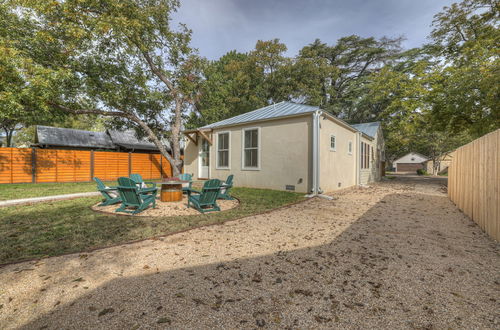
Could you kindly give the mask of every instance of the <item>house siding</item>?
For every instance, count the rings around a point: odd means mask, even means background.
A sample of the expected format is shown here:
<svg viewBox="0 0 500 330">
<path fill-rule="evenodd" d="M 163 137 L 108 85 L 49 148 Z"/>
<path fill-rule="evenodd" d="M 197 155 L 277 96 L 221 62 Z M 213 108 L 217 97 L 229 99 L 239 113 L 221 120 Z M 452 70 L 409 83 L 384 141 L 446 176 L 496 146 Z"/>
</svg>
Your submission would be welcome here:
<svg viewBox="0 0 500 330">
<path fill-rule="evenodd" d="M 210 178 L 225 180 L 229 174 L 234 174 L 234 184 L 238 186 L 263 188 L 279 190 L 285 190 L 287 185 L 294 186 L 296 192 L 308 193 L 311 188 L 311 166 L 312 152 L 310 144 L 312 131 L 312 115 L 272 120 L 216 129 L 212 133 L 213 144 L 210 148 Z M 243 131 L 247 128 L 260 128 L 260 170 L 255 170 L 242 169 L 242 141 Z M 218 132 L 230 132 L 230 167 L 226 169 L 216 169 L 217 136 Z M 198 179 L 198 146 L 188 139 L 185 154 L 185 173 L 191 173 Z"/>
<path fill-rule="evenodd" d="M 385 149 L 385 144 L 380 127 L 377 133 L 373 140 L 370 140 L 364 137 L 362 137 L 361 141 L 370 145 L 370 160 L 368 169 L 361 169 L 360 176 L 360 184 L 365 185 L 376 181 L 380 181 L 381 177 L 382 166 L 383 158 L 383 153 Z M 371 151 L 373 147 L 373 158 Z M 361 157 L 359 153 L 357 157 Z"/>
<path fill-rule="evenodd" d="M 326 117 L 322 116 L 320 124 L 320 187 L 323 191 L 328 192 L 355 185 L 357 173 L 357 146 L 356 139 L 357 133 L 338 124 Z M 336 140 L 336 150 L 332 151 L 330 147 L 330 139 L 333 134 Z M 350 140 L 352 143 L 352 153 L 348 154 L 348 144 Z"/>
<path fill-rule="evenodd" d="M 213 144 L 210 148 L 210 164 L 209 177 L 225 180 L 229 174 L 233 174 L 235 186 L 262 188 L 285 190 L 287 186 L 293 186 L 296 192 L 309 193 L 312 189 L 312 143 L 313 123 L 312 114 L 263 121 L 213 129 L 212 135 Z M 320 180 L 319 184 L 322 191 L 329 192 L 358 184 L 366 184 L 380 180 L 384 143 L 380 127 L 374 139 L 370 139 L 324 115 L 320 119 L 320 131 L 319 152 Z M 251 170 L 242 168 L 242 144 L 243 130 L 249 128 L 260 128 L 260 170 Z M 197 145 L 187 138 L 184 158 L 184 172 L 193 174 L 193 178 L 199 178 L 198 158 L 201 135 Z M 230 136 L 229 168 L 221 169 L 216 167 L 217 135 L 221 132 L 229 132 Z M 370 156 L 370 169 L 361 169 L 358 183 L 358 171 L 360 163 L 359 140 L 371 145 L 375 157 Z M 336 135 L 336 151 L 330 151 L 330 135 Z M 352 154 L 348 153 L 348 142 L 352 140 Z"/>
</svg>

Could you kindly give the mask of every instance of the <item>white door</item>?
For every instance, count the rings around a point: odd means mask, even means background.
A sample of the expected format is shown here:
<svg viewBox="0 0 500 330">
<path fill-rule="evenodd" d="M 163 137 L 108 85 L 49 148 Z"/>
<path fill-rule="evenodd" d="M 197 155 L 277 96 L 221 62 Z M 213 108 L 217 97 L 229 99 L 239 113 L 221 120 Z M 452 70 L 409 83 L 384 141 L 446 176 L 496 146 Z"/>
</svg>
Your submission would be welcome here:
<svg viewBox="0 0 500 330">
<path fill-rule="evenodd" d="M 202 139 L 202 141 L 200 145 L 199 156 L 199 173 L 198 178 L 209 178 L 209 165 L 210 149 L 208 141 L 206 139 Z"/>
</svg>

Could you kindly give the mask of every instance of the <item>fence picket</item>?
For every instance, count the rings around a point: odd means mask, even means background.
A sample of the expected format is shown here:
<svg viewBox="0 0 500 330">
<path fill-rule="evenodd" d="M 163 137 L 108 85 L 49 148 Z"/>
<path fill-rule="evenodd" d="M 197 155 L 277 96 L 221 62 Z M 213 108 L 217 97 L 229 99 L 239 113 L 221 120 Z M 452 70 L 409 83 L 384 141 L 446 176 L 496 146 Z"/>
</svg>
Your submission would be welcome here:
<svg viewBox="0 0 500 330">
<path fill-rule="evenodd" d="M 152 180 L 172 176 L 172 170 L 168 161 L 158 154 L 146 154 L 118 152 L 47 149 L 17 148 L 0 148 L 0 184 L 6 183 L 51 182 L 80 182 L 91 181 L 94 175 L 104 180 L 115 180 L 121 176 L 128 176 L 130 171 L 141 174 L 144 179 Z"/>
<path fill-rule="evenodd" d="M 461 210 L 480 226 L 486 233 L 498 241 L 500 238 L 500 129 L 475 140 L 468 144 L 459 148 L 454 152 L 452 162 L 449 169 L 448 186 L 448 196 L 457 206 Z"/>
</svg>

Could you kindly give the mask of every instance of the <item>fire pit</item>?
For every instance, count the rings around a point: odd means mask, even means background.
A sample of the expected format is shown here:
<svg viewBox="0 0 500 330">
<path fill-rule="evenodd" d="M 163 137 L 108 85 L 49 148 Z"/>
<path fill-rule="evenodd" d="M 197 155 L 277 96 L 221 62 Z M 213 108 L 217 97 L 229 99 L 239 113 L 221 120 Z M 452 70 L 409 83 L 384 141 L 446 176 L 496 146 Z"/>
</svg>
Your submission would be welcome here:
<svg viewBox="0 0 500 330">
<path fill-rule="evenodd" d="M 184 183 L 188 183 L 188 181 L 176 180 L 169 179 L 167 180 L 156 183 L 161 186 L 161 190 L 160 199 L 163 202 L 177 202 L 182 200 L 182 186 Z"/>
</svg>

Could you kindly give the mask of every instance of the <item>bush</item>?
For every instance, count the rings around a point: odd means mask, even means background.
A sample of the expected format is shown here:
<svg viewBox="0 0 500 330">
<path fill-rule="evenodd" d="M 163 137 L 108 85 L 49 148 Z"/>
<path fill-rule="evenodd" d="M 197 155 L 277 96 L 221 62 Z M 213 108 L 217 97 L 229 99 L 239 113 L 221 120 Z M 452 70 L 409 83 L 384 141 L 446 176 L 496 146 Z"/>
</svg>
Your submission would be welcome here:
<svg viewBox="0 0 500 330">
<path fill-rule="evenodd" d="M 427 171 L 423 169 L 417 169 L 416 173 L 418 174 L 416 175 L 428 175 Z"/>
</svg>

